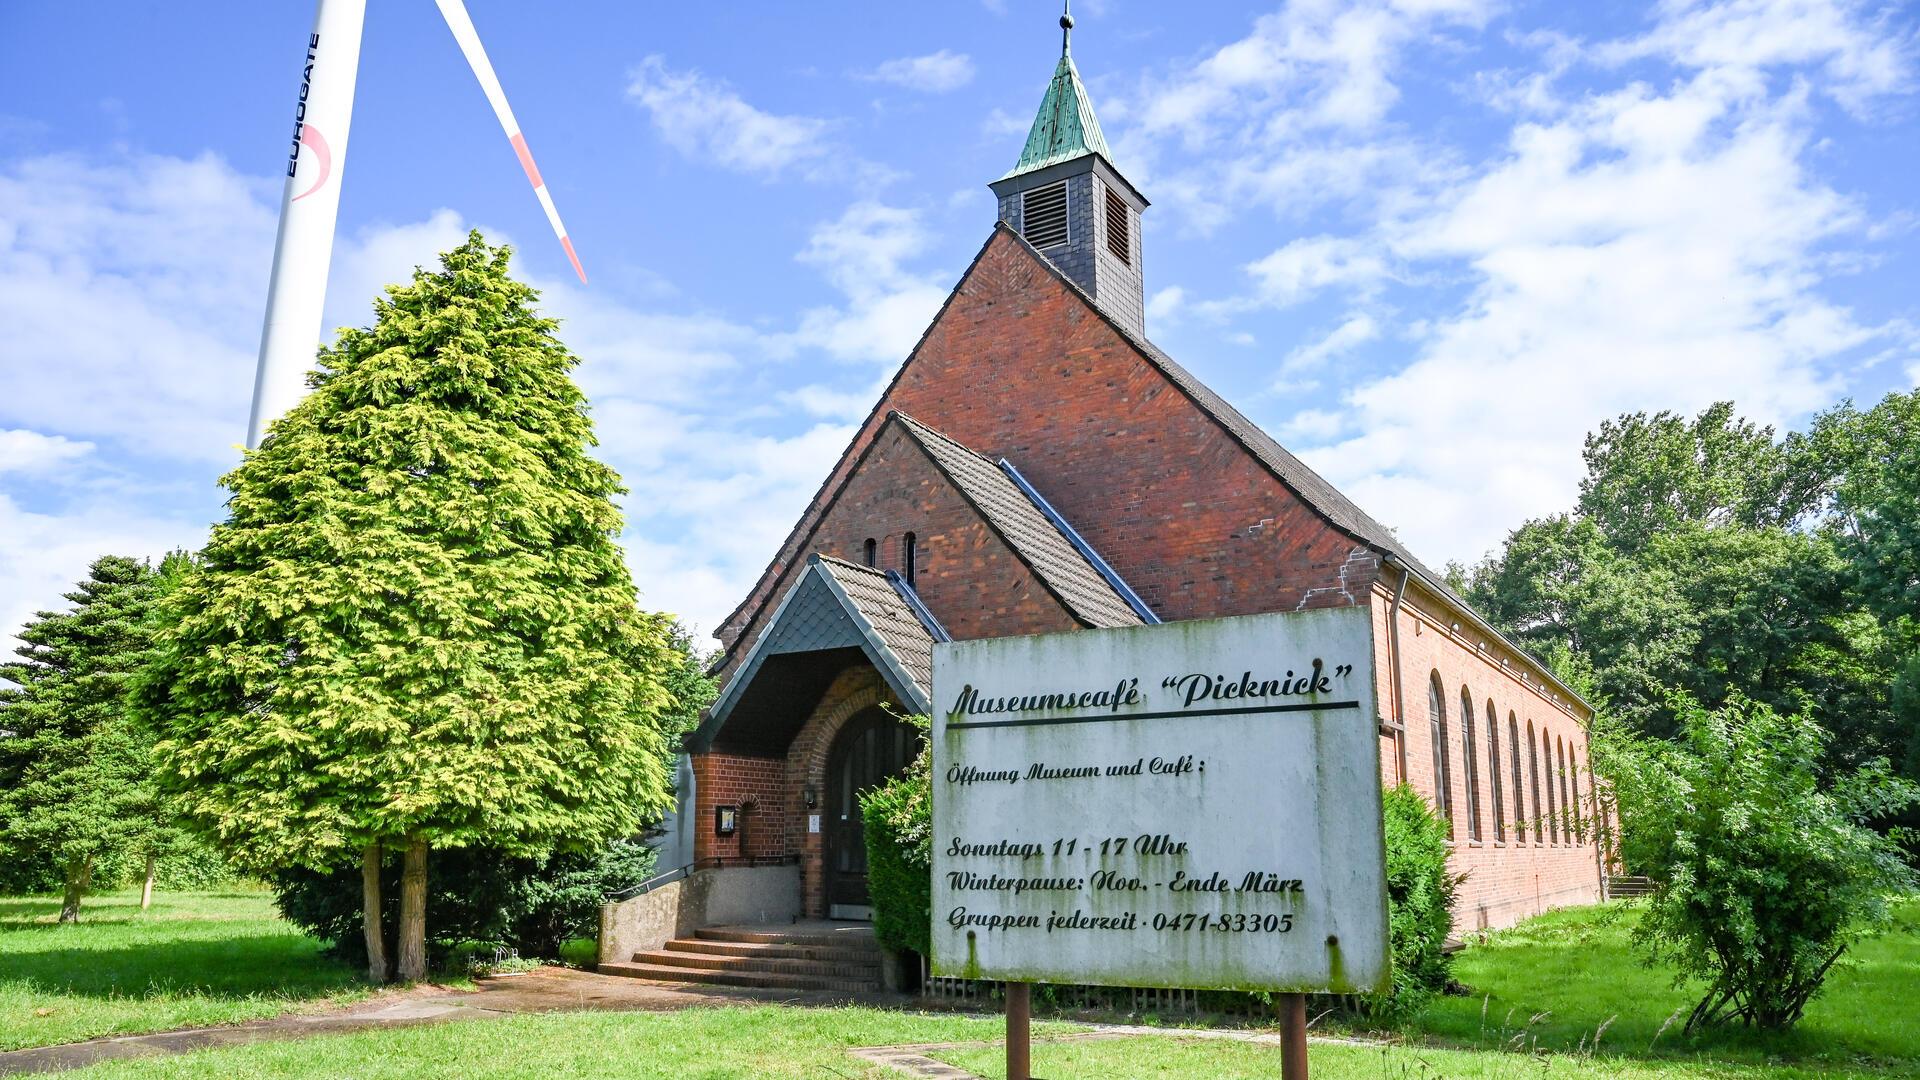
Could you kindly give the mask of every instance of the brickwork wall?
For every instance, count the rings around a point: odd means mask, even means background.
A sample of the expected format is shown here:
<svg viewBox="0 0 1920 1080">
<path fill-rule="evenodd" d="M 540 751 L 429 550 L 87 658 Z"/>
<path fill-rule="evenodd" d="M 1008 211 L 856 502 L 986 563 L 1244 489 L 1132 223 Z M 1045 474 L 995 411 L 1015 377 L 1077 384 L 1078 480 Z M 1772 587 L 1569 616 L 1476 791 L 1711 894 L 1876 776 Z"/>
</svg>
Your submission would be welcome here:
<svg viewBox="0 0 1920 1080">
<path fill-rule="evenodd" d="M 695 860 L 719 857 L 787 855 L 791 827 L 785 765 L 783 759 L 754 757 L 711 752 L 692 756 L 695 784 Z M 715 810 L 720 805 L 753 806 L 742 812 L 744 828 L 729 837 L 715 835 Z"/>
<path fill-rule="evenodd" d="M 1145 360 L 1129 342 L 1051 275 L 1014 238 L 998 231 L 827 481 L 822 493 L 836 490 L 893 408 L 907 413 L 986 455 L 1009 458 L 1163 619 L 1172 620 L 1364 602 L 1378 564 L 1373 555 L 1330 527 Z M 769 614 L 788 568 L 815 546 L 824 500 L 812 507 L 739 614 L 719 631 L 723 642 L 751 641 Z M 930 606 L 944 621 L 948 612 L 930 599 Z"/>
<path fill-rule="evenodd" d="M 1455 925 L 1459 933 L 1507 926 L 1554 907 L 1601 899 L 1600 840 L 1587 770 L 1587 714 L 1546 682 L 1516 653 L 1452 617 L 1439 599 L 1415 585 L 1407 591 L 1399 616 L 1401 672 L 1404 696 L 1406 782 L 1432 800 L 1439 788 L 1430 710 L 1430 688 L 1438 676 L 1448 750 L 1446 761 L 1453 833 L 1451 870 L 1469 875 L 1461 885 Z M 1379 700 L 1386 720 L 1394 719 L 1390 630 L 1391 590 L 1385 582 L 1372 591 Z M 1474 706 L 1472 755 L 1478 780 L 1473 793 L 1479 808 L 1480 837 L 1470 835 L 1467 749 L 1461 717 L 1463 686 Z M 1557 761 L 1563 751 L 1569 760 L 1567 786 L 1579 775 L 1581 828 L 1562 807 Z M 1532 791 L 1527 740 L 1529 724 L 1542 744 L 1556 747 L 1553 770 L 1542 750 L 1539 806 Z M 1399 781 L 1399 749 L 1391 738 L 1382 738 L 1382 777 L 1389 786 Z M 1518 801 L 1513 791 L 1509 718 L 1520 733 L 1523 785 Z M 1498 758 L 1487 720 L 1489 702 L 1497 719 Z M 1546 816 L 1546 786 L 1553 779 L 1555 817 Z M 1496 819 L 1492 772 L 1499 770 L 1501 802 Z"/>
<path fill-rule="evenodd" d="M 1078 623 L 935 466 L 913 438 L 893 424 L 876 437 L 863 464 L 821 519 L 809 549 L 857 563 L 863 562 L 866 539 L 875 539 L 878 568 L 906 571 L 905 537 L 914 533 L 916 552 L 915 589 L 955 640 L 1072 630 Z M 798 559 L 777 580 L 774 596 L 782 596 L 806 565 Z M 723 680 L 745 656 L 742 648 L 719 673 Z"/>
<path fill-rule="evenodd" d="M 888 409 L 900 409 L 989 457 L 1008 457 L 1163 619 L 1170 620 L 1367 603 L 1375 610 L 1383 718 L 1393 719 L 1384 580 L 1378 556 L 1327 524 L 1146 361 L 1129 342 L 1055 279 L 1013 237 L 997 232 L 859 433 L 746 605 L 720 632 L 728 645 L 757 635 L 794 566 L 815 547 L 858 560 L 864 538 L 881 528 L 947 537 L 948 554 L 929 551 L 921 564 L 936 576 L 923 589 L 936 616 L 964 623 L 967 637 L 1043 630 L 1024 594 L 1004 611 L 955 603 L 937 579 L 937 566 L 974 543 L 964 526 L 913 527 L 894 514 L 935 515 L 939 500 L 917 486 L 892 445 L 881 445 L 835 503 L 827 503 L 883 428 Z M 1586 780 L 1585 719 L 1554 700 L 1529 660 L 1454 624 L 1449 603 L 1415 585 L 1404 600 L 1400 622 L 1406 779 L 1431 798 L 1437 787 L 1426 708 L 1429 679 L 1438 671 L 1447 712 L 1452 803 L 1458 811 L 1468 798 L 1458 713 L 1462 685 L 1481 709 L 1475 729 L 1483 836 L 1474 841 L 1457 811 L 1453 866 L 1468 875 L 1457 916 L 1462 930 L 1506 925 L 1549 907 L 1598 899 L 1600 875 L 1594 829 L 1559 839 L 1515 835 L 1515 817 L 1537 818 L 1530 782 L 1517 807 L 1507 780 L 1500 839 L 1494 831 L 1485 704 L 1567 747 L 1575 774 Z M 1382 737 L 1382 773 L 1389 784 L 1400 778 L 1401 745 Z M 996 564 L 981 544 L 986 574 Z M 1551 771 L 1542 759 L 1542 796 Z"/>
</svg>

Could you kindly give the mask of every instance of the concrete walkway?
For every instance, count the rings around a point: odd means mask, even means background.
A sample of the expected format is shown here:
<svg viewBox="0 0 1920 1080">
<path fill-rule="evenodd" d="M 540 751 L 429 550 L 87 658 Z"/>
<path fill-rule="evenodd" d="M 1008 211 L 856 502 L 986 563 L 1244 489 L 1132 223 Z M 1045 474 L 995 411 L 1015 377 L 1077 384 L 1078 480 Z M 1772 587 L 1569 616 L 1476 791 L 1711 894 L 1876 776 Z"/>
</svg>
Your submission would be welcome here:
<svg viewBox="0 0 1920 1080">
<path fill-rule="evenodd" d="M 62 1071 L 111 1060 L 154 1055 L 170 1055 L 229 1045 L 458 1020 L 571 1011 L 675 1011 L 692 1007 L 774 1003 L 825 1005 L 850 1003 L 897 1007 L 912 1000 L 902 995 L 855 995 L 685 986 L 600 975 L 563 968 L 542 968 L 524 975 L 481 980 L 477 991 L 453 991 L 431 986 L 382 993 L 365 1002 L 321 1012 L 297 1013 L 244 1024 L 100 1038 L 83 1042 L 0 1053 L 0 1077 Z"/>
</svg>

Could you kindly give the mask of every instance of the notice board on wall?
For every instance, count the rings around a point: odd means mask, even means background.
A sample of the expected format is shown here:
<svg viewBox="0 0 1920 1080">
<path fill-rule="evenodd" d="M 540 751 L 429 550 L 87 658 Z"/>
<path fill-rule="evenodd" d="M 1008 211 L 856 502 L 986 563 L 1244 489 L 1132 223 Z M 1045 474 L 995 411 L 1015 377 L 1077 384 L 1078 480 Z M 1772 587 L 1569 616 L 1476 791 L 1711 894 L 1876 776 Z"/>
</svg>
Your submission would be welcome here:
<svg viewBox="0 0 1920 1080">
<path fill-rule="evenodd" d="M 1386 988 L 1390 981 L 1371 616 L 1363 607 L 937 644 L 934 657 L 933 973 L 1025 982 L 1288 991 L 1360 992 Z"/>
</svg>

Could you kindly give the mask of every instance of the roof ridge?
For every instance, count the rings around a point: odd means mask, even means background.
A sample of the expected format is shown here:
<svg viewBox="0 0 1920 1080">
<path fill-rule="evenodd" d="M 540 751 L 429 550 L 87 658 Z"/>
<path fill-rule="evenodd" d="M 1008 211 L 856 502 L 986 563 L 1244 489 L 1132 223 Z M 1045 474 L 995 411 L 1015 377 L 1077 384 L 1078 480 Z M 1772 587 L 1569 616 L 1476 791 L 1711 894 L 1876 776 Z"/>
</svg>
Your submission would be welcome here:
<svg viewBox="0 0 1920 1080">
<path fill-rule="evenodd" d="M 824 553 L 817 550 L 809 554 L 809 560 L 832 564 L 868 574 L 884 577 L 885 571 Z"/>
<path fill-rule="evenodd" d="M 888 418 L 897 418 L 916 431 L 930 435 L 990 465 L 994 464 L 994 459 L 969 447 L 955 438 L 899 409 L 891 409 L 888 414 Z"/>
</svg>

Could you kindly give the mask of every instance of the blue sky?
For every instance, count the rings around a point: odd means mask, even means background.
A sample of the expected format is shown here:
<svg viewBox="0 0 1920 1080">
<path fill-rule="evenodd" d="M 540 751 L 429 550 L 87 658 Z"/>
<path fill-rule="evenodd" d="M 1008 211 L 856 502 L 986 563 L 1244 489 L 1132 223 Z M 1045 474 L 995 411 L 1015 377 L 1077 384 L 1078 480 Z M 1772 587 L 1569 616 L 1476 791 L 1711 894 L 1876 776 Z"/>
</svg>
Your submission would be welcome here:
<svg viewBox="0 0 1920 1080">
<path fill-rule="evenodd" d="M 1731 397 L 1752 417 L 1789 427 L 1845 396 L 1867 401 L 1920 382 L 1920 151 L 1912 6 L 1813 0 L 1575 4 L 1452 0 L 1260 3 L 1081 3 L 1074 52 L 1120 167 L 1155 203 L 1143 219 L 1150 335 L 1434 561 L 1479 558 L 1521 521 L 1572 502 L 1582 432 L 1619 411 L 1698 408 Z M 593 283 L 578 287 L 454 42 L 426 0 L 375 0 L 369 13 L 328 307 L 328 326 L 367 321 L 370 297 L 476 225 L 511 242 L 577 354 L 607 456 L 630 484 L 626 546 L 645 600 L 710 630 L 750 584 L 993 223 L 988 183 L 1014 162 L 1059 50 L 1051 3 L 762 5 L 468 3 Z M 312 9 L 306 2 L 164 4 L 11 4 L 0 10 L 0 636 L 58 596 L 95 555 L 197 545 L 221 510 L 217 484 L 243 437 L 293 97 Z"/>
</svg>

